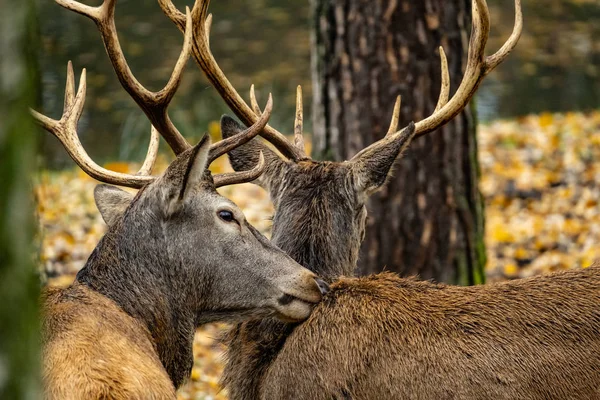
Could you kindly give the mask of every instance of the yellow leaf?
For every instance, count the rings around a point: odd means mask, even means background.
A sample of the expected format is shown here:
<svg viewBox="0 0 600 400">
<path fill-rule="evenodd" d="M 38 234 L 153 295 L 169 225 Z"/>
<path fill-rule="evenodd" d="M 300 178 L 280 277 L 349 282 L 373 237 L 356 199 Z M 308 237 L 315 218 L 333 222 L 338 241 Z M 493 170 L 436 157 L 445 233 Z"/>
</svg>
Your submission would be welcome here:
<svg viewBox="0 0 600 400">
<path fill-rule="evenodd" d="M 550 113 L 545 112 L 545 113 L 540 114 L 539 118 L 539 122 L 540 126 L 544 128 L 548 127 L 552 125 L 554 120 L 553 115 Z"/>
<path fill-rule="evenodd" d="M 578 220 L 574 219 L 567 219 L 564 224 L 564 231 L 569 234 L 579 234 L 582 230 L 581 224 Z"/>
<path fill-rule="evenodd" d="M 498 225 L 493 228 L 492 233 L 492 239 L 498 242 L 513 242 L 514 240 L 514 236 L 511 232 L 507 230 L 505 226 L 499 225 Z"/>
<path fill-rule="evenodd" d="M 209 123 L 208 130 L 209 134 L 213 142 L 213 143 L 217 141 L 221 140 L 221 136 L 220 123 L 217 121 L 212 121 Z"/>
<path fill-rule="evenodd" d="M 528 258 L 528 252 L 522 247 L 520 247 L 515 250 L 515 255 L 514 253 L 515 258 L 520 259 L 524 259 Z"/>
<path fill-rule="evenodd" d="M 509 263 L 504 266 L 504 274 L 507 276 L 516 276 L 518 273 L 518 268 L 515 264 L 511 263 Z"/>
<path fill-rule="evenodd" d="M 129 164 L 128 164 L 124 162 L 111 162 L 105 164 L 104 167 L 112 171 L 123 173 L 129 173 L 130 171 Z"/>
</svg>

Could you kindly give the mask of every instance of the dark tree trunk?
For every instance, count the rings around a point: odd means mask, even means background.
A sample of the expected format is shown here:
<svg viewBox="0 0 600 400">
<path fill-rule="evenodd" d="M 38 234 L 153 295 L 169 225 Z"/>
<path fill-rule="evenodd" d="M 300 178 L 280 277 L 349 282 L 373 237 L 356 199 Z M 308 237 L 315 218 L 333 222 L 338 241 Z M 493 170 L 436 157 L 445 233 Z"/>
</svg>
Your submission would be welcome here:
<svg viewBox="0 0 600 400">
<path fill-rule="evenodd" d="M 364 147 L 384 136 L 387 131 L 396 95 L 402 94 L 401 125 L 427 117 L 435 109 L 440 87 L 440 66 L 438 46 L 443 45 L 448 58 L 453 91 L 461 81 L 467 47 L 471 6 L 468 0 L 313 0 L 315 23 L 313 40 L 314 124 L 315 156 L 324 159 L 344 160 L 351 157 Z M 468 109 L 442 129 L 414 141 L 409 150 L 397 164 L 392 178 L 386 187 L 372 198 L 369 205 L 369 222 L 358 271 L 364 275 L 387 269 L 407 275 L 417 274 L 424 279 L 463 284 L 481 283 L 484 279 L 483 213 L 481 197 L 477 185 L 479 174 L 476 149 L 475 123 L 472 110 Z"/>
<path fill-rule="evenodd" d="M 28 0 L 0 1 L 0 26 L 3 34 L 0 45 L 0 244 L 0 399 L 35 399 L 40 397 L 38 373 L 39 367 L 39 320 L 38 313 L 39 279 L 36 271 L 32 242 L 34 226 L 31 178 L 35 164 L 36 131 L 27 108 L 35 104 L 38 76 L 35 68 L 36 34 L 33 1 Z"/>
</svg>

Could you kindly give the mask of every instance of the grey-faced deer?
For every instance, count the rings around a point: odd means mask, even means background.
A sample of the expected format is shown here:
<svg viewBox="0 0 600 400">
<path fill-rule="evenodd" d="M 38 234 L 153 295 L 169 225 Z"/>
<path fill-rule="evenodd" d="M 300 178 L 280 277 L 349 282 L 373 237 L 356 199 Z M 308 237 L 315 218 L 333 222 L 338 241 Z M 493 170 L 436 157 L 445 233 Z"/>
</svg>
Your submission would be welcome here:
<svg viewBox="0 0 600 400">
<path fill-rule="evenodd" d="M 337 281 L 307 321 L 298 326 L 268 319 L 240 324 L 230 333 L 228 359 L 223 381 L 233 399 L 520 399 L 588 399 L 600 397 L 600 267 L 505 283 L 467 288 L 439 285 L 383 274 L 367 278 L 342 278 Z M 438 105 L 430 117 L 398 132 L 399 101 L 396 105 L 388 135 L 344 163 L 313 161 L 304 152 L 301 130 L 301 107 L 298 107 L 294 143 L 289 143 L 277 130 L 267 126 L 263 134 L 288 160 L 283 159 L 256 140 L 228 153 L 234 169 L 242 171 L 253 166 L 262 150 L 267 161 L 266 172 L 255 182 L 268 190 L 275 207 L 272 241 L 303 265 L 333 281 L 353 274 L 364 229 L 366 198 L 384 184 L 395 159 L 414 137 L 430 132 L 452 119 L 465 107 L 485 75 L 502 62 L 515 45 L 522 29 L 520 2 L 516 0 L 516 20 L 514 32 L 502 48 L 492 56 L 484 57 L 484 50 L 489 30 L 488 10 L 484 0 L 473 0 L 473 26 L 465 77 L 451 100 L 445 57 L 441 51 L 443 84 Z M 203 50 L 193 54 L 230 107 L 246 125 L 253 123 L 260 113 L 252 92 L 250 106 L 236 93 L 208 51 L 208 32 L 206 28 L 194 36 L 195 48 Z M 224 118 L 221 131 L 227 137 L 243 129 L 231 119 Z M 181 28 L 184 19 L 167 0 L 162 8 Z M 206 17 L 207 2 L 197 3 L 192 14 L 201 21 Z"/>
<path fill-rule="evenodd" d="M 255 137 L 267 123 L 273 105 L 270 98 L 258 122 L 241 133 L 212 145 L 207 135 L 192 148 L 169 121 L 166 109 L 175 92 L 191 47 L 192 18 L 187 12 L 185 45 L 172 77 L 165 89 L 155 93 L 147 91 L 132 76 L 119 47 L 113 20 L 115 2 L 110 0 L 95 8 L 64 0 L 59 3 L 93 18 L 97 22 L 120 80 L 148 115 L 153 125 L 151 143 L 146 159 L 138 175 L 118 173 L 101 168 L 89 157 L 78 139 L 77 124 L 83 110 L 86 88 L 84 69 L 76 92 L 72 66 L 69 62 L 63 115 L 60 120 L 54 120 L 34 111 L 33 115 L 39 124 L 58 138 L 71 156 L 86 173 L 102 182 L 140 189 L 135 196 L 113 186 L 101 185 L 96 188 L 95 198 L 108 229 L 72 285 L 65 289 L 46 289 L 43 298 L 43 375 L 46 398 L 55 399 L 175 399 L 175 390 L 190 373 L 193 363 L 192 344 L 195 328 L 201 324 L 218 320 L 240 321 L 249 318 L 273 316 L 288 321 L 299 321 L 307 318 L 314 304 L 319 301 L 325 286 L 309 271 L 271 244 L 247 222 L 239 209 L 216 192 L 216 187 L 255 180 L 264 171 L 264 157 L 249 171 L 212 176 L 207 168 L 215 158 Z M 160 177 L 150 176 L 157 152 L 159 131 L 179 156 Z"/>
</svg>

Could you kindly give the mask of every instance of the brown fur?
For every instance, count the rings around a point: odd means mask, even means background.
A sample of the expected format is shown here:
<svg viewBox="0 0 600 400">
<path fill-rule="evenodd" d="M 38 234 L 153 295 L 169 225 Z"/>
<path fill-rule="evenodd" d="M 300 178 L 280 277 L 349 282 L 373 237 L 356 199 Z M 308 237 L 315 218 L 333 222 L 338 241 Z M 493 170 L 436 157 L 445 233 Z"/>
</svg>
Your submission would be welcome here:
<svg viewBox="0 0 600 400">
<path fill-rule="evenodd" d="M 232 399 L 349 399 L 497 399 L 600 399 L 598 391 L 600 360 L 600 269 L 593 268 L 502 284 L 468 288 L 444 286 L 404 279 L 387 274 L 365 279 L 345 278 L 332 286 L 332 291 L 304 324 L 298 326 L 269 319 L 247 322 L 236 326 L 226 339 L 229 346 L 223 379 Z M 268 163 L 267 170 L 256 183 L 268 190 L 275 207 L 272 241 L 301 264 L 331 281 L 353 273 L 364 232 L 366 212 L 365 203 L 369 195 L 383 185 L 395 158 L 407 144 L 393 143 L 365 153 L 356 162 L 284 161 L 256 139 L 228 154 L 234 170 L 250 170 L 262 150 Z M 244 129 L 231 119 L 223 119 L 222 135 L 230 136 Z"/>
<path fill-rule="evenodd" d="M 446 286 L 400 278 L 390 273 L 364 278 L 343 278 L 332 286 L 330 292 L 306 321 L 295 329 L 269 368 L 261 386 L 262 399 L 495 399 L 600 399 L 600 265 L 583 270 L 574 270 L 509 282 L 471 287 Z"/>
<path fill-rule="evenodd" d="M 45 391 L 45 398 L 61 400 L 78 399 L 175 399 L 175 389 L 157 354 L 150 332 L 138 321 L 124 312 L 113 301 L 81 284 L 75 283 L 67 289 L 46 289 L 43 296 L 43 310 L 44 314 L 43 331 L 43 360 L 43 376 Z"/>
<path fill-rule="evenodd" d="M 358 257 L 360 244 L 364 237 L 366 214 L 366 202 L 370 194 L 383 185 L 396 158 L 408 145 L 414 133 L 414 125 L 410 123 L 403 133 L 369 150 L 352 162 L 306 161 L 285 161 L 256 139 L 228 153 L 232 167 L 237 171 L 247 170 L 256 164 L 259 154 L 263 152 L 267 166 L 266 170 L 256 183 L 268 190 L 276 210 L 273 220 L 272 242 L 301 264 L 331 282 L 341 276 L 353 274 Z M 272 318 L 247 322 L 234 328 L 225 340 L 229 347 L 222 382 L 228 388 L 231 399 L 257 399 L 263 375 L 296 325 L 283 323 Z M 243 131 L 243 127 L 228 116 L 221 119 L 221 131 L 225 138 Z"/>
</svg>

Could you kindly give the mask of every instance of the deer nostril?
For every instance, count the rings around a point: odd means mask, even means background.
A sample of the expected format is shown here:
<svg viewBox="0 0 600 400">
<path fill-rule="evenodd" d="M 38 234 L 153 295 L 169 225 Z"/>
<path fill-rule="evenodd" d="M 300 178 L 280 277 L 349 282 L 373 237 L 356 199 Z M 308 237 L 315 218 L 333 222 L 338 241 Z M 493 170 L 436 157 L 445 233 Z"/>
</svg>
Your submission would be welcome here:
<svg viewBox="0 0 600 400">
<path fill-rule="evenodd" d="M 323 280 L 319 278 L 315 278 L 315 280 L 320 291 L 322 295 L 324 295 L 328 293 L 330 288 L 329 289 L 329 285 Z"/>
</svg>

